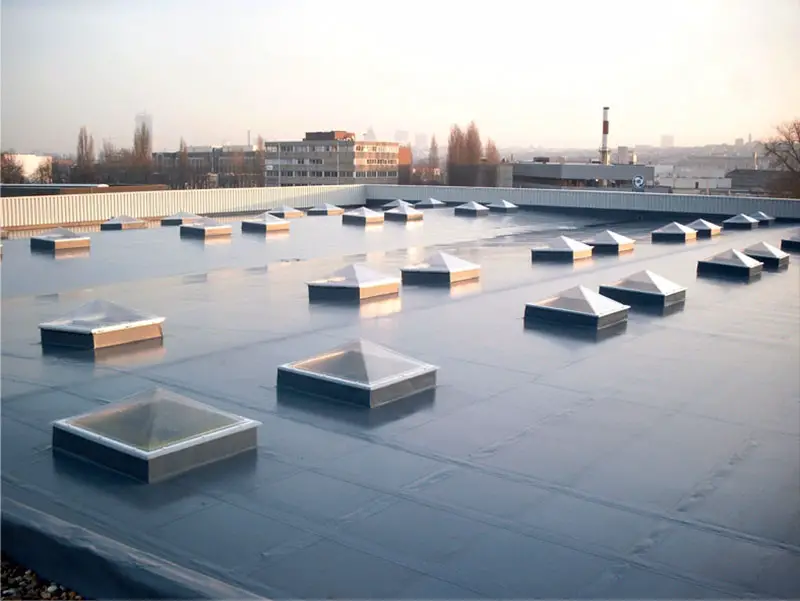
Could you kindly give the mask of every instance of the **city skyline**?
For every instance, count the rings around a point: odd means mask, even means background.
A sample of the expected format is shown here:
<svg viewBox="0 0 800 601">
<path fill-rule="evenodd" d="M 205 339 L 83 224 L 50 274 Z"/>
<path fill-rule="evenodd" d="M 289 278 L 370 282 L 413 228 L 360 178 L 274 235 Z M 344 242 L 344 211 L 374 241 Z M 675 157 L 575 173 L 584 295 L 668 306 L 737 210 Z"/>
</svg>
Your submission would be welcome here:
<svg viewBox="0 0 800 601">
<path fill-rule="evenodd" d="M 0 45 L 2 52 L 2 149 L 73 152 L 79 127 L 85 125 L 98 143 L 103 138 L 128 145 L 133 137 L 131 118 L 144 110 L 158 122 L 153 149 L 175 148 L 182 136 L 191 144 L 245 143 L 248 130 L 267 139 L 300 139 L 305 131 L 341 129 L 362 133 L 370 126 L 386 141 L 398 131 L 434 133 L 445 148 L 450 124 L 476 121 L 484 137 L 491 137 L 502 147 L 596 148 L 600 143 L 602 106 L 611 106 L 610 146 L 658 145 L 667 131 L 680 147 L 721 143 L 752 134 L 754 139 L 770 136 L 776 124 L 793 118 L 800 103 L 800 83 L 791 75 L 800 71 L 792 33 L 800 29 L 800 0 L 776 0 L 756 10 L 745 0 L 708 0 L 641 4 L 624 0 L 583 6 L 578 12 L 566 5 L 514 6 L 476 21 L 445 6 L 411 0 L 402 12 L 355 0 L 332 6 L 317 0 L 301 0 L 290 5 L 236 0 L 223 15 L 204 1 L 167 0 L 157 10 L 121 1 L 78 0 L 65 6 L 50 0 L 3 0 Z M 422 13 L 426 29 L 436 33 L 432 41 L 412 42 L 406 32 L 419 28 Z M 476 28 L 475 47 L 465 47 L 464 29 Z M 606 37 L 612 47 L 598 58 L 598 37 Z M 441 69 L 418 69 L 421 61 L 442 60 Z M 376 45 L 359 35 L 361 31 L 380 32 Z M 550 25 L 536 28 L 535 45 L 530 46 L 531 24 L 544 22 Z M 334 23 L 353 34 L 330 35 Z"/>
</svg>

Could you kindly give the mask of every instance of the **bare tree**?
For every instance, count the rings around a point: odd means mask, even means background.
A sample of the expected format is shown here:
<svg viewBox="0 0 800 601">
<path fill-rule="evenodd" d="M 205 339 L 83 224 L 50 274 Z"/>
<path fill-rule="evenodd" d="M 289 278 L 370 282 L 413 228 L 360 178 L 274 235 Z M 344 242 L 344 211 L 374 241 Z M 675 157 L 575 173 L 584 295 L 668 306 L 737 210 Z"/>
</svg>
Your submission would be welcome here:
<svg viewBox="0 0 800 601">
<path fill-rule="evenodd" d="M 1 168 L 0 166 L 0 180 L 2 183 L 13 184 L 20 184 L 25 182 L 22 165 L 17 159 L 15 155 L 4 151 L 0 157 Z"/>
<path fill-rule="evenodd" d="M 40 162 L 36 168 L 31 178 L 32 182 L 42 184 L 50 184 L 53 180 L 52 160 L 48 159 Z"/>
<path fill-rule="evenodd" d="M 79 132 L 77 147 L 75 168 L 73 179 L 78 183 L 91 183 L 95 181 L 95 156 L 94 141 L 92 136 L 88 134 L 86 127 L 82 126 Z"/>
<path fill-rule="evenodd" d="M 256 142 L 256 150 L 254 156 L 254 176 L 256 187 L 263 187 L 266 185 L 265 178 L 265 162 L 266 158 L 265 151 L 265 143 L 262 136 L 258 135 Z"/>
<path fill-rule="evenodd" d="M 785 172 L 784 176 L 775 178 L 770 187 L 770 192 L 777 195 L 800 198 L 800 118 L 780 125 L 776 129 L 777 135 L 763 144 L 764 153 L 770 164 L 774 168 Z"/>
<path fill-rule="evenodd" d="M 494 141 L 490 138 L 486 141 L 485 152 L 485 158 L 486 162 L 493 165 L 501 163 L 501 157 L 499 152 Z"/>
<path fill-rule="evenodd" d="M 465 136 L 465 163 L 469 165 L 476 165 L 480 163 L 483 156 L 483 146 L 481 142 L 480 134 L 477 126 L 474 121 L 468 125 Z"/>
<path fill-rule="evenodd" d="M 428 160 L 428 166 L 432 172 L 440 168 L 439 150 L 437 140 L 434 134 L 431 139 Z"/>
<path fill-rule="evenodd" d="M 145 123 L 143 123 L 135 129 L 133 144 L 133 163 L 139 183 L 148 183 L 152 176 L 153 171 L 152 164 L 152 155 L 151 134 Z"/>
<path fill-rule="evenodd" d="M 184 138 L 181 138 L 179 144 L 179 148 L 177 156 L 177 187 L 182 189 L 189 187 L 189 183 L 191 178 L 190 160 L 189 159 L 188 147 Z"/>
<path fill-rule="evenodd" d="M 462 173 L 459 168 L 464 164 L 465 156 L 465 137 L 463 131 L 456 123 L 451 127 L 448 141 L 447 158 L 447 179 L 448 185 L 463 185 L 461 178 Z"/>
</svg>

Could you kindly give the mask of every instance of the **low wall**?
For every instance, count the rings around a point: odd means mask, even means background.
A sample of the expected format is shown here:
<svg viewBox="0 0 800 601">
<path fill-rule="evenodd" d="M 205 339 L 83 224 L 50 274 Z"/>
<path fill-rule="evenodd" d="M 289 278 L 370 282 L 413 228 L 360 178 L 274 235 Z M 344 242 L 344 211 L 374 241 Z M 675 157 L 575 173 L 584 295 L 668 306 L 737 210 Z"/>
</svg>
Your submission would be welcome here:
<svg viewBox="0 0 800 601">
<path fill-rule="evenodd" d="M 730 216 L 740 213 L 764 212 L 777 218 L 800 220 L 800 200 L 754 197 L 689 194 L 691 195 L 577 189 L 573 190 L 517 188 L 471 188 L 440 186 L 411 186 L 367 185 L 366 200 L 387 201 L 399 198 L 411 201 L 426 199 L 432 197 L 442 201 L 463 203 L 468 201 L 491 202 L 502 199 L 523 206 L 555 208 L 630 211 L 643 212 Z"/>
<path fill-rule="evenodd" d="M 504 199 L 519 205 L 556 209 L 584 209 L 728 216 L 743 212 L 763 211 L 777 218 L 800 220 L 800 200 L 735 196 L 689 195 L 593 190 L 552 190 L 521 188 L 470 188 L 441 186 L 346 185 L 342 186 L 319 186 L 155 191 L 97 194 L 80 194 L 1 198 L 0 227 L 11 229 L 39 228 L 58 225 L 72 225 L 102 222 L 113 216 L 124 215 L 142 218 L 158 218 L 180 211 L 187 211 L 204 215 L 244 213 L 268 210 L 285 204 L 301 209 L 328 203 L 343 206 L 362 205 L 368 200 L 389 201 L 394 199 L 421 200 L 431 197 L 450 202 L 489 202 Z"/>
<path fill-rule="evenodd" d="M 183 211 L 206 215 L 263 211 L 278 207 L 285 204 L 300 208 L 305 208 L 329 203 L 343 206 L 364 204 L 364 186 L 357 185 L 342 186 L 269 187 L 259 188 L 235 188 L 200 190 L 178 190 L 131 192 L 96 194 L 78 194 L 22 197 L 5 197 L 1 199 L 0 226 L 10 229 L 40 228 L 49 226 L 82 224 L 102 222 L 113 216 L 124 215 L 141 218 L 157 218 Z"/>
</svg>

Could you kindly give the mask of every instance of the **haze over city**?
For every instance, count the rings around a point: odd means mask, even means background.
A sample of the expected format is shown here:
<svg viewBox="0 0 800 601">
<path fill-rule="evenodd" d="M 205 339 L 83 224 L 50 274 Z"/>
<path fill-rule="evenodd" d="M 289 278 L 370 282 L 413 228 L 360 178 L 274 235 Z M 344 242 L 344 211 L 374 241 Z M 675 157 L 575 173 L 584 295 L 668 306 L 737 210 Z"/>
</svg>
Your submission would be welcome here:
<svg viewBox="0 0 800 601">
<path fill-rule="evenodd" d="M 800 103 L 800 55 L 797 51 L 797 33 L 800 29 L 800 0 L 773 0 L 761 4 L 743 0 L 679 0 L 642 3 L 630 1 L 497 4 L 491 7 L 410 0 L 399 5 L 355 0 L 332 3 L 315 0 L 289 2 L 238 0 L 225 4 L 194 0 L 137 3 L 126 0 L 2 0 L 2 146 L 20 151 L 74 152 L 78 129 L 85 124 L 95 138 L 130 143 L 134 115 L 144 110 L 154 116 L 154 150 L 176 147 L 181 135 L 191 144 L 245 143 L 248 129 L 269 139 L 297 139 L 304 131 L 342 128 L 361 133 L 371 126 L 380 138 L 389 140 L 397 129 L 435 134 L 444 142 L 450 124 L 474 121 L 501 146 L 598 147 L 601 106 L 611 105 L 613 144 L 655 144 L 667 132 L 682 146 L 772 135 L 775 125 L 792 117 Z"/>
</svg>

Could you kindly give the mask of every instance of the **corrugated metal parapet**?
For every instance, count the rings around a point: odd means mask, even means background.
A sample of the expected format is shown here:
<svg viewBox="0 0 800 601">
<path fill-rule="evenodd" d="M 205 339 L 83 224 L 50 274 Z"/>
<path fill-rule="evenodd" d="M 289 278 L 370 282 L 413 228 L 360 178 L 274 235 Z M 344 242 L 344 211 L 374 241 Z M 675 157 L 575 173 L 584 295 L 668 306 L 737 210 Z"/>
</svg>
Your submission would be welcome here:
<svg viewBox="0 0 800 601">
<path fill-rule="evenodd" d="M 759 197 L 712 195 L 687 195 L 606 190 L 510 188 L 477 188 L 438 186 L 408 186 L 366 185 L 366 200 L 385 201 L 399 198 L 410 201 L 424 200 L 431 197 L 450 203 L 462 203 L 473 201 L 484 203 L 505 200 L 521 206 L 557 208 L 635 211 L 729 216 L 739 213 L 751 213 L 760 210 L 782 219 L 800 219 L 800 200 Z"/>
<path fill-rule="evenodd" d="M 182 210 L 198 214 L 216 214 L 258 212 L 268 210 L 285 204 L 303 208 L 322 205 L 328 203 L 344 206 L 364 204 L 364 187 L 360 185 L 339 186 L 268 187 L 260 188 L 232 188 L 201 190 L 178 190 L 108 193 L 102 195 L 92 194 L 78 194 L 22 197 L 5 197 L 1 199 L 0 226 L 9 228 L 41 227 L 55 225 L 102 222 L 113 216 L 124 214 L 140 218 L 159 218 Z"/>
</svg>

